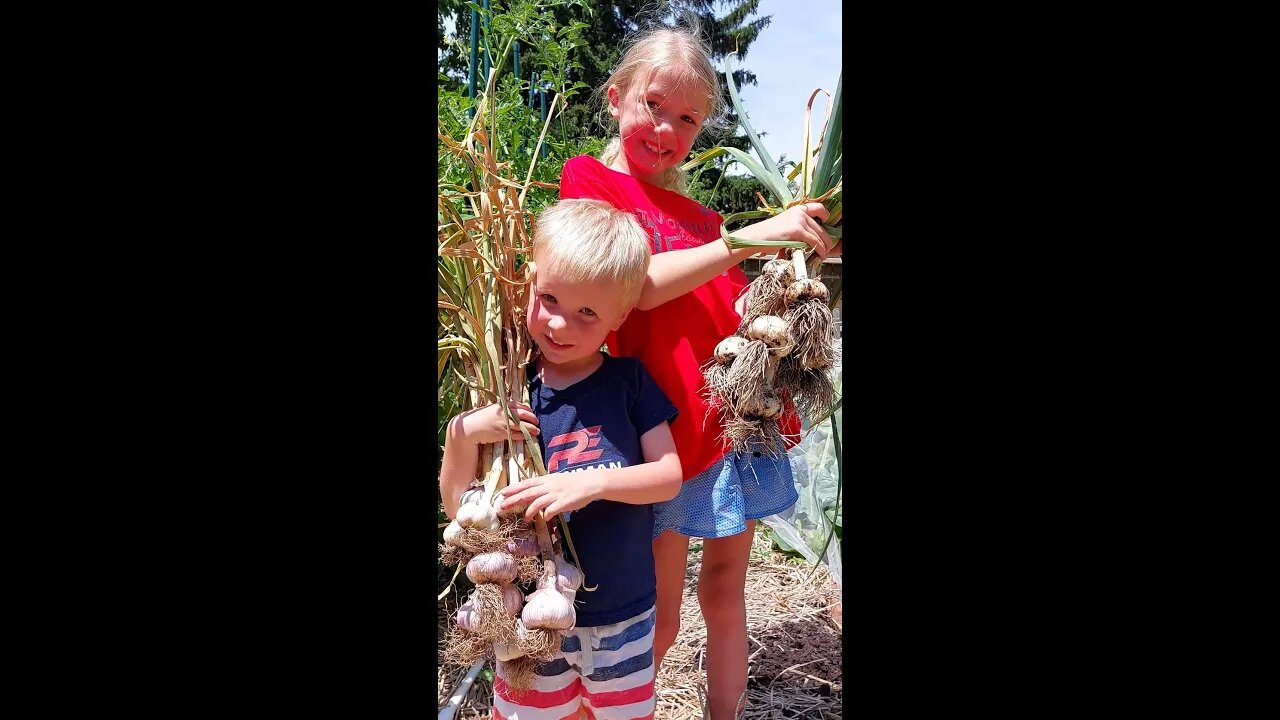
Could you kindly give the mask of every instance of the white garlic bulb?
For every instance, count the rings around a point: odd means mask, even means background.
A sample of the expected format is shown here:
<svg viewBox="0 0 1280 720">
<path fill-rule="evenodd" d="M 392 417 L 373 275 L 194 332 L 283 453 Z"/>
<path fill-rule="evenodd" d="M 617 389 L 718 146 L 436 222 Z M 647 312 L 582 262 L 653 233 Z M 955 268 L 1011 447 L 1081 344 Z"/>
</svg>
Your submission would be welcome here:
<svg viewBox="0 0 1280 720">
<path fill-rule="evenodd" d="M 725 338 L 718 343 L 714 351 L 714 356 L 717 362 L 722 365 L 731 363 L 742 350 L 747 343 L 747 339 L 736 335 Z"/>
<path fill-rule="evenodd" d="M 503 508 L 503 503 L 505 500 L 505 494 L 510 487 L 498 491 L 494 494 L 492 503 L 495 513 L 499 518 L 504 517 L 510 517 L 523 514 L 527 508 L 527 503 L 518 504 L 509 508 Z"/>
<path fill-rule="evenodd" d="M 785 305 L 789 308 L 799 302 L 811 299 L 816 299 L 823 302 L 827 301 L 829 297 L 829 291 L 823 283 L 814 279 L 799 280 L 787 289 L 785 297 Z"/>
<path fill-rule="evenodd" d="M 456 519 L 460 526 L 492 531 L 497 529 L 499 525 L 499 520 L 492 507 L 487 507 L 477 503 L 460 506 Z"/>
<path fill-rule="evenodd" d="M 753 321 L 747 330 L 747 335 L 750 339 L 763 341 L 770 349 L 771 354 L 779 357 L 784 356 L 790 352 L 789 327 L 784 319 L 776 316 L 765 315 L 757 318 Z"/>
<path fill-rule="evenodd" d="M 561 593 L 557 586 L 557 574 L 555 564 L 547 559 L 544 563 L 544 574 L 538 583 L 539 589 L 530 595 L 521 615 L 524 626 L 529 629 L 544 629 L 565 630 L 573 627 L 576 621 L 576 614 L 572 602 Z"/>
<path fill-rule="evenodd" d="M 581 572 L 573 565 L 566 560 L 563 556 L 556 554 L 554 558 L 557 574 L 557 584 L 562 591 L 568 591 L 575 592 L 581 587 L 583 580 Z"/>
<path fill-rule="evenodd" d="M 484 488 L 481 486 L 470 486 L 462 492 L 459 498 L 459 506 L 477 503 L 483 495 Z"/>
<path fill-rule="evenodd" d="M 466 568 L 467 577 L 474 583 L 511 583 L 517 575 L 517 570 L 514 558 L 504 552 L 491 552 L 477 555 L 468 562 Z"/>
<path fill-rule="evenodd" d="M 784 259 L 774 259 L 765 263 L 761 269 L 761 275 L 768 276 L 775 279 L 783 286 L 789 286 L 796 278 L 793 261 Z"/>
<path fill-rule="evenodd" d="M 445 544 L 452 546 L 457 546 L 459 537 L 462 533 L 462 528 L 456 520 L 452 520 L 444 530 L 443 537 Z"/>
</svg>

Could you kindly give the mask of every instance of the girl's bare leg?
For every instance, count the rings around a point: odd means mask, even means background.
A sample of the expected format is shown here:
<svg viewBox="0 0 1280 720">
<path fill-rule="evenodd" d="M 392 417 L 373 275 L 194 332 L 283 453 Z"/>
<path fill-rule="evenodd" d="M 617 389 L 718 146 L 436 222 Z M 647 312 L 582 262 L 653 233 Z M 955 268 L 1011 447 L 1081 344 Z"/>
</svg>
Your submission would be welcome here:
<svg viewBox="0 0 1280 720">
<path fill-rule="evenodd" d="M 654 644 L 654 672 L 656 676 L 665 655 L 676 639 L 680 626 L 681 603 L 688 559 L 688 549 L 689 537 L 671 530 L 666 530 L 653 541 L 657 586 Z"/>
<path fill-rule="evenodd" d="M 749 520 L 745 531 L 733 536 L 704 540 L 701 571 L 697 590 L 700 607 L 707 626 L 707 644 L 706 657 L 709 704 L 711 720 L 735 720 L 736 706 L 746 687 L 748 647 L 745 606 L 745 576 L 756 521 Z"/>
</svg>

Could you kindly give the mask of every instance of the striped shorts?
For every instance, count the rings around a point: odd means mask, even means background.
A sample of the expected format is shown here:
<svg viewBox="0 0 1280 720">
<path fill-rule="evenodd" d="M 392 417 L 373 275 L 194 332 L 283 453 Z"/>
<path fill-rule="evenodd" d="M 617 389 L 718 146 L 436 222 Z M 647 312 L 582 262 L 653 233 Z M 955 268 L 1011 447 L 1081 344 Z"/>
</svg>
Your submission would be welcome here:
<svg viewBox="0 0 1280 720">
<path fill-rule="evenodd" d="M 494 682 L 493 720 L 652 720 L 655 706 L 653 652 L 654 608 L 650 609 L 637 616 L 612 625 L 575 628 L 562 638 L 561 652 L 550 661 L 537 666 L 531 688 L 519 691 L 510 688 L 502 676 L 500 663 Z"/>
</svg>

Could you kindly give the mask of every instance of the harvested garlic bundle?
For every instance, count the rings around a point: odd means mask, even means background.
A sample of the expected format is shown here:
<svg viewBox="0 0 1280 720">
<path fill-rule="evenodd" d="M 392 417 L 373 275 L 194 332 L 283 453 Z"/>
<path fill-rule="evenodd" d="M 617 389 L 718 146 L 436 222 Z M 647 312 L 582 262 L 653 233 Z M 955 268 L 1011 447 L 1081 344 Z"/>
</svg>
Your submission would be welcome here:
<svg viewBox="0 0 1280 720">
<path fill-rule="evenodd" d="M 468 562 L 466 568 L 467 577 L 474 583 L 478 584 L 485 583 L 509 583 L 514 580 L 517 574 L 517 570 L 514 558 L 504 552 L 491 552 L 477 555 Z"/>
<path fill-rule="evenodd" d="M 780 315 L 785 309 L 784 299 L 786 290 L 794 281 L 796 276 L 792 261 L 781 259 L 774 259 L 764 264 L 758 277 L 751 283 L 746 298 L 746 306 L 738 331 L 738 335 L 746 335 L 746 331 L 757 318 L 766 315 Z"/>
<path fill-rule="evenodd" d="M 545 629 L 554 630 L 566 630 L 574 626 L 576 619 L 576 613 L 571 600 L 565 597 L 558 587 L 558 576 L 555 563 L 550 560 L 544 560 L 544 575 L 538 580 L 538 589 L 529 596 L 521 614 L 524 628 L 531 630 Z"/>
</svg>

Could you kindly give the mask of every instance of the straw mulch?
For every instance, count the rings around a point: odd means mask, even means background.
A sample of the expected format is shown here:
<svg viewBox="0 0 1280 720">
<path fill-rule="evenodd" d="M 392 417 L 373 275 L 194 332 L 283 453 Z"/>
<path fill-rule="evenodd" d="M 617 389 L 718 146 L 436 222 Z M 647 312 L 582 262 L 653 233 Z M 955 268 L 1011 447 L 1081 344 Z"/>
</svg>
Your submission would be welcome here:
<svg viewBox="0 0 1280 720">
<path fill-rule="evenodd" d="M 803 562 L 772 551 L 769 541 L 759 531 L 754 542 L 747 577 L 746 595 L 750 657 L 745 720 L 771 720 L 781 718 L 842 718 L 842 676 L 840 595 L 823 566 L 815 572 Z M 701 540 L 693 537 L 687 572 L 680 633 L 665 659 L 657 679 L 656 720 L 699 720 L 702 716 L 702 695 L 705 691 L 704 657 L 706 632 L 698 607 L 696 592 L 701 559 Z M 490 717 L 493 685 L 482 677 L 477 679 L 455 717 L 470 720 Z M 438 707 L 443 706 L 468 668 L 443 663 L 443 643 L 438 650 Z M 458 601 L 451 595 L 439 605 L 439 621 L 442 638 Z"/>
</svg>

